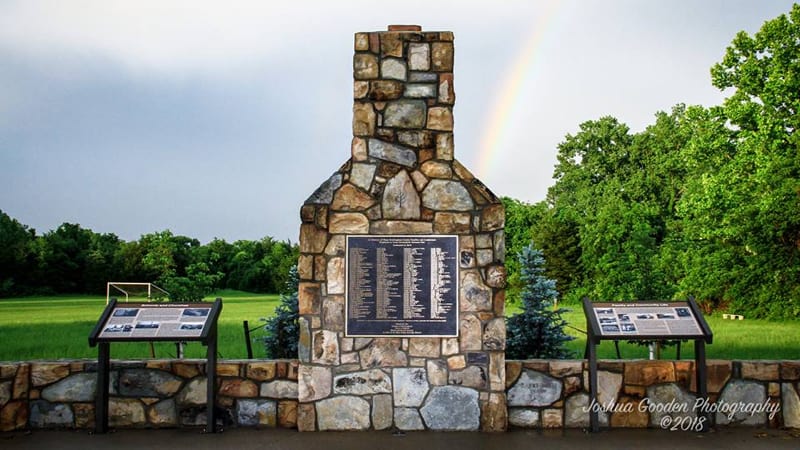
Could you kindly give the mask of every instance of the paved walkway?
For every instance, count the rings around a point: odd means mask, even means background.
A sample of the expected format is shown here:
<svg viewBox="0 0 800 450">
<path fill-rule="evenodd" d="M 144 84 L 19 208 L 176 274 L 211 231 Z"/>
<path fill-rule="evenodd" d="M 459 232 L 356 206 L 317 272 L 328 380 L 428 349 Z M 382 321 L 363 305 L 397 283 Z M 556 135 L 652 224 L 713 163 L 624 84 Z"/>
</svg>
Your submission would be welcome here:
<svg viewBox="0 0 800 450">
<path fill-rule="evenodd" d="M 590 434 L 577 430 L 545 432 L 537 431 L 515 431 L 497 434 L 462 432 L 411 432 L 401 435 L 394 435 L 390 432 L 336 432 L 300 433 L 290 430 L 233 429 L 214 435 L 207 435 L 191 429 L 155 430 L 122 430 L 103 435 L 92 435 L 84 431 L 45 431 L 0 433 L 0 448 L 4 450 L 18 449 L 83 450 L 98 448 L 118 450 L 139 450 L 151 448 L 205 450 L 247 450 L 251 449 L 266 450 L 276 449 L 287 450 L 399 450 L 403 449 L 424 450 L 444 449 L 449 450 L 508 450 L 525 449 L 570 450 L 591 449 L 638 450 L 697 449 L 720 448 L 733 450 L 776 449 L 800 449 L 800 432 L 796 431 L 738 428 L 705 433 L 673 432 L 661 430 L 616 430 Z"/>
</svg>

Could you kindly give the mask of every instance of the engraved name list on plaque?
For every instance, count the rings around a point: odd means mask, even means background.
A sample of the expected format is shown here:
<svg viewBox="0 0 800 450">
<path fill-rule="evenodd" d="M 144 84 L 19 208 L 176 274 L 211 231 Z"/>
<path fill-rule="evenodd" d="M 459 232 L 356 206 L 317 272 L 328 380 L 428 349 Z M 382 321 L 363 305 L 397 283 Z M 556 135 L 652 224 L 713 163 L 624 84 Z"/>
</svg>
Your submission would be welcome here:
<svg viewBox="0 0 800 450">
<path fill-rule="evenodd" d="M 395 235 L 360 235 L 347 237 L 346 254 L 346 336 L 453 337 L 458 336 L 458 267 L 457 260 L 458 236 L 420 235 L 399 236 Z"/>
</svg>

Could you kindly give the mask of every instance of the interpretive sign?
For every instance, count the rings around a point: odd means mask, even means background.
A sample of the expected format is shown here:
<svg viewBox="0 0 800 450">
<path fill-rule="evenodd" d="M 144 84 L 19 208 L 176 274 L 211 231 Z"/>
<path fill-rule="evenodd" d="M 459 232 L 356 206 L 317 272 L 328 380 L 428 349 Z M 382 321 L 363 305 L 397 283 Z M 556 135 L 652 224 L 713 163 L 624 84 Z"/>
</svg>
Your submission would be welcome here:
<svg viewBox="0 0 800 450">
<path fill-rule="evenodd" d="M 154 339 L 175 340 L 189 340 L 202 337 L 204 328 L 209 327 L 209 320 L 214 304 L 210 303 L 178 304 L 174 303 L 116 303 L 110 314 L 101 327 L 97 338 L 108 340 L 150 340 Z"/>
<path fill-rule="evenodd" d="M 587 317 L 598 335 L 607 338 L 618 337 L 628 339 L 639 337 L 675 339 L 692 339 L 705 337 L 710 332 L 701 315 L 693 309 L 689 302 L 640 302 L 592 303 Z"/>
<path fill-rule="evenodd" d="M 356 336 L 453 337 L 458 335 L 458 236 L 420 235 L 399 236 L 395 235 L 347 236 L 346 248 L 346 336 Z"/>
</svg>

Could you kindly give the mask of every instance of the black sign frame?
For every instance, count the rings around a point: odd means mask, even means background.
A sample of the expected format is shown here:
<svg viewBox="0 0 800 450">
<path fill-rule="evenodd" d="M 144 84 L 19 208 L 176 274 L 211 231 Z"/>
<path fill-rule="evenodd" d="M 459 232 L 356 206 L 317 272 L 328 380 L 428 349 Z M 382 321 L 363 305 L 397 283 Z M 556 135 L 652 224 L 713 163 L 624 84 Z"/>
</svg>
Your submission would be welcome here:
<svg viewBox="0 0 800 450">
<path fill-rule="evenodd" d="M 647 301 L 625 302 L 600 302 L 594 303 L 587 298 L 583 298 L 583 308 L 587 323 L 587 345 L 589 364 L 590 404 L 598 404 L 598 368 L 596 347 L 603 340 L 615 341 L 615 345 L 619 340 L 642 341 L 693 340 L 695 345 L 695 372 L 697 383 L 697 393 L 702 398 L 708 398 L 705 344 L 713 344 L 713 334 L 694 299 L 690 298 L 686 301 L 671 301 L 657 302 Z M 688 334 L 636 334 L 632 333 L 611 335 L 602 333 L 601 324 L 596 312 L 598 303 L 603 307 L 632 309 L 661 307 L 666 308 L 687 308 L 698 326 L 698 333 Z M 597 409 L 590 409 L 590 424 L 592 432 L 599 432 L 599 418 Z M 707 419 L 702 424 L 702 431 L 708 431 L 712 418 L 709 413 L 705 413 Z"/>
<path fill-rule="evenodd" d="M 190 303 L 186 304 L 166 303 L 119 303 L 116 299 L 112 299 L 106 307 L 88 338 L 90 347 L 98 346 L 97 389 L 95 411 L 95 433 L 102 434 L 108 432 L 108 416 L 110 373 L 110 344 L 120 342 L 171 342 L 198 341 L 207 348 L 206 362 L 207 384 L 207 425 L 205 431 L 209 433 L 216 433 L 216 388 L 217 334 L 217 322 L 222 309 L 222 298 L 217 298 L 212 304 L 206 303 Z M 122 336 L 118 335 L 104 336 L 102 330 L 106 329 L 115 311 L 119 309 L 150 308 L 182 308 L 189 309 L 209 309 L 201 333 L 195 336 L 173 335 L 151 336 Z"/>
</svg>

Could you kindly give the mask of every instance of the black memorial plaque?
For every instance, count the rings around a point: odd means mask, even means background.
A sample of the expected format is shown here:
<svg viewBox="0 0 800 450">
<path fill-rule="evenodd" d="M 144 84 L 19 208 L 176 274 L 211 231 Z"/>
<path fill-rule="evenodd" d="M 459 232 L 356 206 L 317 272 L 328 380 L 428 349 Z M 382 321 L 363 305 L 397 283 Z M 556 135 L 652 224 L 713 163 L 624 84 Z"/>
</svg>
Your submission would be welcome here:
<svg viewBox="0 0 800 450">
<path fill-rule="evenodd" d="M 700 321 L 689 303 L 685 302 L 613 302 L 591 304 L 592 318 L 599 336 L 606 338 L 615 337 L 622 337 L 630 339 L 634 337 L 648 337 L 672 339 L 679 339 L 696 338 L 705 336 L 704 324 Z"/>
<path fill-rule="evenodd" d="M 357 336 L 454 337 L 458 335 L 458 236 L 417 235 L 404 236 L 386 235 L 370 235 L 366 236 L 348 236 L 346 248 L 346 336 Z"/>
</svg>

